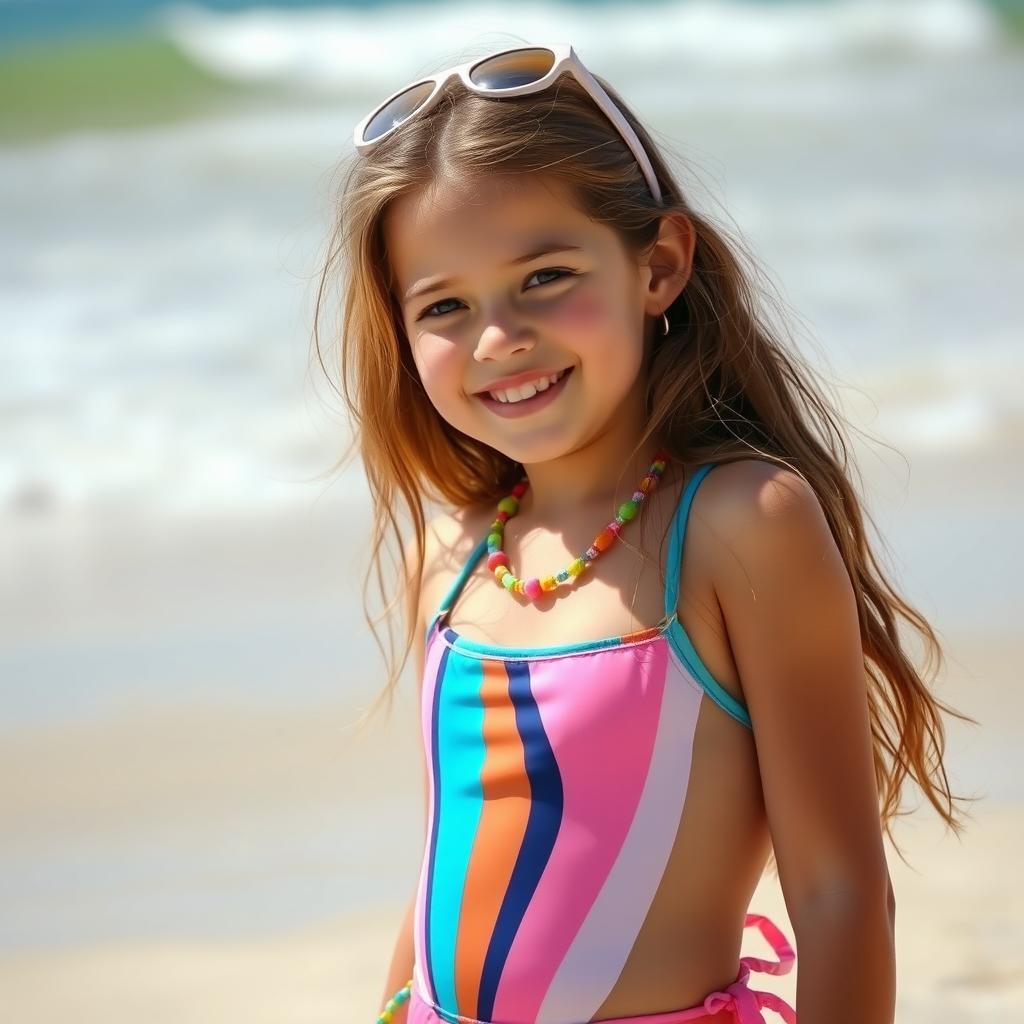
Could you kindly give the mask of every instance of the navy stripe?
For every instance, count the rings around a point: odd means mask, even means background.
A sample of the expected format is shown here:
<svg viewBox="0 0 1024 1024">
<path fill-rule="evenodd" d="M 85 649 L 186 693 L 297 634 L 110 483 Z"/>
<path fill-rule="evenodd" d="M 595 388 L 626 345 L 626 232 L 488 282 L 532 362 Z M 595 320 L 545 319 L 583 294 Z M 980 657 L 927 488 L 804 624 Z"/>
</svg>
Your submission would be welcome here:
<svg viewBox="0 0 1024 1024">
<path fill-rule="evenodd" d="M 539 710 L 530 688 L 530 664 L 525 662 L 505 662 L 504 666 L 509 678 L 509 693 L 515 711 L 517 728 L 523 744 L 526 773 L 530 783 L 530 809 L 526 827 L 507 890 L 504 895 L 484 961 L 477 1008 L 474 1017 L 485 1021 L 491 1019 L 498 986 L 512 943 L 552 852 L 563 816 L 564 796 L 561 777 L 551 744 L 545 732 Z"/>
</svg>

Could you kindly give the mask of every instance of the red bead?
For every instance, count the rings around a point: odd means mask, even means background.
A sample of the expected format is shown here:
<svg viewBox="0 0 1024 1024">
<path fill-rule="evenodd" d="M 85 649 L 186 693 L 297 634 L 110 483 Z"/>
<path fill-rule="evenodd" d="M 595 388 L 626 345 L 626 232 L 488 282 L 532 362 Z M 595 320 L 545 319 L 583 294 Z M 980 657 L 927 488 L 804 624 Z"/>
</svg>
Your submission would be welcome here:
<svg viewBox="0 0 1024 1024">
<path fill-rule="evenodd" d="M 490 554 L 487 559 L 487 568 L 493 572 L 499 565 L 504 565 L 508 568 L 508 562 L 506 554 L 502 551 L 497 551 Z"/>
<path fill-rule="evenodd" d="M 524 483 L 518 483 L 512 488 L 511 495 L 519 499 L 525 492 L 528 486 Z"/>
<path fill-rule="evenodd" d="M 529 578 L 524 582 L 523 589 L 525 594 L 532 599 L 540 597 L 543 592 L 539 579 L 535 578 Z"/>
<path fill-rule="evenodd" d="M 495 519 L 503 522 L 507 522 L 510 517 L 508 513 L 504 511 L 500 511 L 496 513 Z"/>
</svg>

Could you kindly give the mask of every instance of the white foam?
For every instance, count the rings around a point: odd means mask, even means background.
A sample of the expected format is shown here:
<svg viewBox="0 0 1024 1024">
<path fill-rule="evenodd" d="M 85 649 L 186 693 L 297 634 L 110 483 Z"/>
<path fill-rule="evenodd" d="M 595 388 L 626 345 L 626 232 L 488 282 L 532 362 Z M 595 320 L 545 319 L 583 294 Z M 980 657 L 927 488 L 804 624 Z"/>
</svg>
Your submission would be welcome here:
<svg viewBox="0 0 1024 1024">
<path fill-rule="evenodd" d="M 363 95 L 389 92 L 418 75 L 499 47 L 544 41 L 573 43 L 582 58 L 609 75 L 644 75 L 689 69 L 750 71 L 802 64 L 826 65 L 892 54 L 937 58 L 983 53 L 998 45 L 1003 30 L 994 14 L 978 0 L 844 0 L 834 3 L 755 4 L 738 2 L 631 3 L 627 19 L 616 5 L 590 7 L 583 18 L 578 5 L 529 2 L 508 6 L 464 1 L 430 6 L 388 5 L 375 9 L 357 8 L 276 10 L 270 7 L 226 13 L 186 4 L 169 6 L 162 15 L 166 32 L 192 60 L 220 76 L 246 82 L 274 82 L 306 89 Z"/>
</svg>

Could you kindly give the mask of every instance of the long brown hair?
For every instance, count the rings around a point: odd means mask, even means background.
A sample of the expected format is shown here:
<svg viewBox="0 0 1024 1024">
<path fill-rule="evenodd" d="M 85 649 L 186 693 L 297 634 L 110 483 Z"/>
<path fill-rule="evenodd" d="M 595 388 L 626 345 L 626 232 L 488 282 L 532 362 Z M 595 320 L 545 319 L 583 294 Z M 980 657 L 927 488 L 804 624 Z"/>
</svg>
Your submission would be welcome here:
<svg viewBox="0 0 1024 1024">
<path fill-rule="evenodd" d="M 613 229 L 629 251 L 639 255 L 655 241 L 663 213 L 683 213 L 697 230 L 691 279 L 667 312 L 672 330 L 655 344 L 646 365 L 648 422 L 636 450 L 657 436 L 673 459 L 690 465 L 758 457 L 788 467 L 815 489 L 853 583 L 860 623 L 881 821 L 891 838 L 905 780 L 910 775 L 945 822 L 959 834 L 961 827 L 943 764 L 945 736 L 941 712 L 975 722 L 936 699 L 928 687 L 945 659 L 934 629 L 888 582 L 868 543 L 866 514 L 850 478 L 854 472 L 836 408 L 825 398 L 815 373 L 782 338 L 783 307 L 743 245 L 691 205 L 651 136 L 608 82 L 599 80 L 631 124 L 651 158 L 664 196 L 657 205 L 632 154 L 612 125 L 571 77 L 565 76 L 543 93 L 494 100 L 469 93 L 456 82 L 429 113 L 412 119 L 368 156 L 354 159 L 339 189 L 337 219 L 319 278 L 313 332 L 322 367 L 320 321 L 329 289 L 337 282 L 340 301 L 340 390 L 354 434 L 335 470 L 359 451 L 373 502 L 372 565 L 364 582 L 364 614 L 379 648 L 380 638 L 365 601 L 373 569 L 389 626 L 396 602 L 404 603 L 405 636 L 401 658 L 390 651 L 387 682 L 369 713 L 393 695 L 416 633 L 426 526 L 424 498 L 462 509 L 493 506 L 523 473 L 522 465 L 449 425 L 435 410 L 418 378 L 402 323 L 383 239 L 382 220 L 389 203 L 450 174 L 463 181 L 490 174 L 543 174 L 567 183 L 590 218 Z M 898 631 L 901 624 L 914 632 L 924 648 L 924 672 L 917 670 Z M 382 563 L 386 536 L 396 541 L 391 571 Z M 398 498 L 410 522 L 404 531 L 397 516 Z"/>
</svg>

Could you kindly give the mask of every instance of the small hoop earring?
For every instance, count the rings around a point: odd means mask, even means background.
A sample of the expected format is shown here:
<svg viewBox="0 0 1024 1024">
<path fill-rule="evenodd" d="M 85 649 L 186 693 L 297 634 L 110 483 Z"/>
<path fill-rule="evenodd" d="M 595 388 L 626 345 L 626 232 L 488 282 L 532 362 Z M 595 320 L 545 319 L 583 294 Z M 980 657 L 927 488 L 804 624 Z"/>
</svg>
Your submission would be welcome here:
<svg viewBox="0 0 1024 1024">
<path fill-rule="evenodd" d="M 668 319 L 667 315 L 664 311 L 662 315 L 664 324 L 664 328 L 662 334 L 662 336 L 668 335 L 670 328 L 670 323 Z"/>
</svg>

